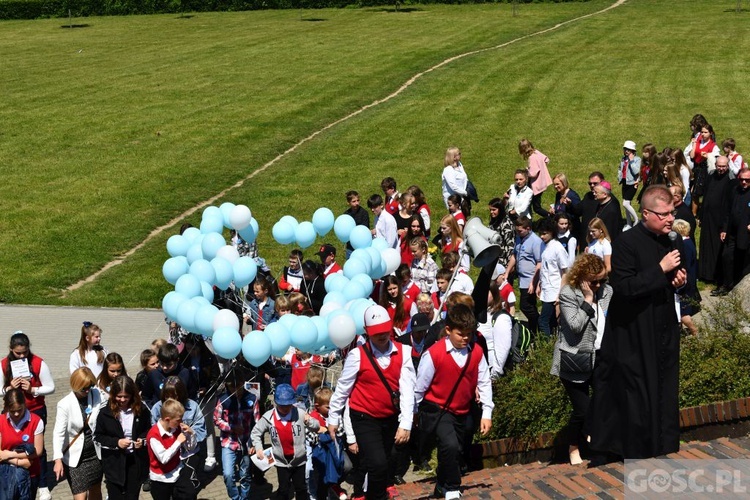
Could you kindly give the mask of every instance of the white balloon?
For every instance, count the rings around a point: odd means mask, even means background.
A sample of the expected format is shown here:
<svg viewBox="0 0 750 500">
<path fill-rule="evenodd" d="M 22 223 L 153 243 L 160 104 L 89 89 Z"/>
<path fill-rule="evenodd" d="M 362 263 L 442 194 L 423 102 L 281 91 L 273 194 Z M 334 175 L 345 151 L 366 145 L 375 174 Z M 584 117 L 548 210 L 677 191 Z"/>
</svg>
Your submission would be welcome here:
<svg viewBox="0 0 750 500">
<path fill-rule="evenodd" d="M 328 324 L 329 336 L 332 342 L 339 348 L 345 348 L 353 341 L 356 335 L 356 326 L 352 317 L 348 313 L 344 312 L 335 315 L 330 318 Z"/>
<path fill-rule="evenodd" d="M 216 257 L 221 257 L 227 260 L 230 264 L 234 264 L 235 261 L 239 258 L 239 254 L 237 250 L 234 246 L 230 245 L 225 245 L 218 249 L 216 253 Z"/>
<path fill-rule="evenodd" d="M 229 219 L 230 223 L 235 230 L 239 231 L 244 229 L 250 225 L 250 221 L 252 217 L 251 211 L 247 206 L 243 205 L 236 205 L 231 211 L 229 215 Z"/>
<path fill-rule="evenodd" d="M 221 328 L 225 327 L 229 327 L 239 331 L 240 325 L 239 319 L 236 314 L 232 311 L 228 309 L 222 309 L 214 316 L 213 323 L 213 330 L 215 331 Z"/>
<path fill-rule="evenodd" d="M 381 256 L 386 263 L 386 274 L 390 274 L 394 272 L 399 266 L 401 262 L 401 258 L 400 254 L 398 250 L 394 248 L 387 248 L 381 252 Z"/>
<path fill-rule="evenodd" d="M 343 307 L 340 303 L 336 302 L 329 302 L 324 304 L 320 309 L 319 316 L 324 317 L 330 313 L 334 311 Z"/>
</svg>

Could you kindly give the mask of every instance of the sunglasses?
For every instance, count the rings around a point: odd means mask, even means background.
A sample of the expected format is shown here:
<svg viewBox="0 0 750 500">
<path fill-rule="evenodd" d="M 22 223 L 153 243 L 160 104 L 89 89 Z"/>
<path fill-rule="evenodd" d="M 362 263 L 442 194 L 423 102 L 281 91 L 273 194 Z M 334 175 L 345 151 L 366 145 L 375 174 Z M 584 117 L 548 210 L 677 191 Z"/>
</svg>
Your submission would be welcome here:
<svg viewBox="0 0 750 500">
<path fill-rule="evenodd" d="M 591 280 L 590 283 L 592 285 L 596 285 L 601 286 L 607 283 L 608 279 L 609 278 L 604 278 L 596 280 Z"/>
</svg>

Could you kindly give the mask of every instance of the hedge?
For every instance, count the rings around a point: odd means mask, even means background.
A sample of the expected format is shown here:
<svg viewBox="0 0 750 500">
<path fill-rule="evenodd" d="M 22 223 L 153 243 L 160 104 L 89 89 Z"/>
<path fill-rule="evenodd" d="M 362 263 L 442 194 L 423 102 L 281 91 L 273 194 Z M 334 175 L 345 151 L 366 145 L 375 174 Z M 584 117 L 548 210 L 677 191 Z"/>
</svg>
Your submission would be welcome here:
<svg viewBox="0 0 750 500">
<path fill-rule="evenodd" d="M 59 17 L 68 17 L 69 13 L 74 17 L 191 12 L 226 11 L 239 11 L 269 9 L 316 8 L 339 8 L 351 6 L 364 7 L 380 5 L 411 4 L 411 1 L 387 0 L 0 0 L 0 19 L 29 19 Z M 491 0 L 424 0 L 418 3 L 468 4 L 481 3 L 493 3 Z M 551 3 L 559 3 L 584 0 L 542 0 Z M 518 0 L 519 3 L 539 3 L 540 0 Z M 495 3 L 509 3 L 513 0 L 501 0 Z"/>
<path fill-rule="evenodd" d="M 681 341 L 679 403 L 682 408 L 735 399 L 750 396 L 750 312 L 744 308 L 739 294 L 732 294 L 703 309 L 699 337 L 684 336 Z M 488 436 L 476 439 L 481 442 L 510 437 L 531 439 L 545 432 L 557 433 L 565 428 L 571 409 L 567 396 L 558 378 L 549 374 L 551 366 L 554 341 L 539 339 L 533 348 L 527 361 L 517 367 L 507 375 L 493 383 L 493 394 L 495 405 L 492 430 Z"/>
</svg>

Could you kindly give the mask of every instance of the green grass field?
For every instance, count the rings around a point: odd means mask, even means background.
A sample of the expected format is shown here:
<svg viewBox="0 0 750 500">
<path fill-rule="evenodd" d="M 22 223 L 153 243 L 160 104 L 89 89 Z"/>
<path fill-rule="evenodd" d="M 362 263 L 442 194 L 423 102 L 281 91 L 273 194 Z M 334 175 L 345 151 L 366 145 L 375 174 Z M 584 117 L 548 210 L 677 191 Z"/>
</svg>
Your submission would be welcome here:
<svg viewBox="0 0 750 500">
<path fill-rule="evenodd" d="M 521 5 L 518 17 L 511 17 L 510 5 L 422 6 L 409 12 L 369 9 L 198 14 L 185 20 L 171 15 L 84 19 L 87 28 L 62 29 L 62 19 L 0 23 L 0 152 L 2 215 L 0 219 L 0 302 L 122 306 L 157 306 L 169 286 L 161 277 L 165 240 L 177 231 L 178 224 L 92 283 L 62 297 L 60 292 L 142 241 L 151 230 L 228 187 L 317 129 L 397 89 L 410 77 L 456 54 L 501 43 L 611 5 L 603 0 L 582 3 Z M 290 249 L 274 243 L 269 228 L 286 213 L 305 221 L 321 205 L 343 212 L 345 190 L 356 189 L 365 197 L 379 190 L 380 179 L 391 174 L 402 187 L 419 183 L 427 193 L 437 217 L 441 216 L 440 179 L 444 149 L 455 144 L 463 149 L 464 162 L 484 202 L 508 188 L 514 169 L 523 166 L 515 145 L 525 136 L 550 157 L 552 172 L 565 171 L 581 193 L 587 173 L 595 168 L 613 176 L 624 139 L 682 147 L 688 142 L 688 119 L 697 111 L 706 115 L 720 138 L 734 136 L 741 152 L 750 153 L 745 65 L 750 42 L 748 12 L 735 13 L 733 0 L 630 0 L 617 9 L 505 47 L 462 58 L 423 76 L 401 95 L 327 131 L 218 201 L 249 204 L 261 226 L 260 251 L 277 272 Z M 198 225 L 199 213 L 187 220 Z"/>
</svg>

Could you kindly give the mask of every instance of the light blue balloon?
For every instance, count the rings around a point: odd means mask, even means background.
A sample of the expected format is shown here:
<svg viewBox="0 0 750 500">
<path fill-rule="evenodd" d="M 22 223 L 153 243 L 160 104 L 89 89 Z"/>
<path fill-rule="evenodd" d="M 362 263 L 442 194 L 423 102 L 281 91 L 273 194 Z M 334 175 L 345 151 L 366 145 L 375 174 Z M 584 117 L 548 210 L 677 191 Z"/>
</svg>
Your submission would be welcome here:
<svg viewBox="0 0 750 500">
<path fill-rule="evenodd" d="M 257 221 L 253 216 L 250 221 L 250 227 L 252 227 L 255 235 L 256 235 L 256 238 L 259 231 L 259 225 Z M 248 240 L 245 240 L 251 243 L 253 243 Z"/>
<path fill-rule="evenodd" d="M 197 312 L 201 306 L 196 302 L 192 300 L 186 300 L 179 305 L 177 313 L 177 322 L 186 330 L 192 332 L 196 332 L 195 317 Z"/>
<path fill-rule="evenodd" d="M 272 231 L 272 235 L 275 241 L 283 245 L 290 244 L 295 241 L 295 228 L 288 223 L 281 220 L 274 224 Z"/>
<path fill-rule="evenodd" d="M 382 259 L 381 255 L 379 250 L 370 247 L 365 249 L 364 249 L 367 253 L 371 260 L 371 264 L 370 271 L 368 274 L 372 277 L 373 274 L 379 273 Z M 382 276 L 382 274 L 379 274 L 376 279 Z"/>
<path fill-rule="evenodd" d="M 230 327 L 223 327 L 216 330 L 212 337 L 212 343 L 216 354 L 225 359 L 233 359 L 241 352 L 242 346 L 242 340 L 238 331 Z"/>
<path fill-rule="evenodd" d="M 215 216 L 210 216 L 202 220 L 200 226 L 200 232 L 203 234 L 209 234 L 220 233 L 224 230 L 223 218 L 220 213 Z"/>
<path fill-rule="evenodd" d="M 203 258 L 209 261 L 216 257 L 217 251 L 227 244 L 223 236 L 219 233 L 210 233 L 205 235 L 201 243 L 201 247 Z"/>
<path fill-rule="evenodd" d="M 257 272 L 257 264 L 250 256 L 244 256 L 237 259 L 233 265 L 234 282 L 237 287 L 242 288 L 246 286 L 255 279 Z"/>
<path fill-rule="evenodd" d="M 372 293 L 374 288 L 374 284 L 372 280 L 369 275 L 363 274 L 358 274 L 353 277 L 351 281 L 357 282 L 363 286 L 365 290 L 365 295 L 362 297 L 369 297 Z"/>
<path fill-rule="evenodd" d="M 343 273 L 346 277 L 350 279 L 359 274 L 368 274 L 368 270 L 366 264 L 362 261 L 358 259 L 350 259 L 344 264 Z"/>
<path fill-rule="evenodd" d="M 373 271 L 371 275 L 374 279 L 379 279 L 384 276 L 388 274 L 387 269 L 387 263 L 385 260 L 381 260 L 380 264 L 380 268 L 378 272 Z"/>
<path fill-rule="evenodd" d="M 328 341 L 328 330 L 327 319 L 319 316 L 314 316 L 310 318 L 312 320 L 316 327 L 318 334 L 316 342 L 316 345 L 320 346 L 321 345 Z"/>
<path fill-rule="evenodd" d="M 182 235 L 172 235 L 168 240 L 166 246 L 168 252 L 171 257 L 185 256 L 190 246 L 190 242 Z"/>
<path fill-rule="evenodd" d="M 372 247 L 379 251 L 383 250 L 390 247 L 389 243 L 384 238 L 380 237 L 377 237 L 372 240 L 371 247 Z"/>
<path fill-rule="evenodd" d="M 202 281 L 212 284 L 216 281 L 216 273 L 213 267 L 210 262 L 204 259 L 199 259 L 190 264 L 189 273 L 197 278 Z"/>
<path fill-rule="evenodd" d="M 188 298 L 190 298 L 201 295 L 201 283 L 199 279 L 189 274 L 185 274 L 178 278 L 175 284 L 175 291 L 183 295 Z"/>
<path fill-rule="evenodd" d="M 339 240 L 343 243 L 347 243 L 349 241 L 351 232 L 355 228 L 356 224 L 355 220 L 349 214 L 343 214 L 336 218 L 334 225 L 334 232 Z"/>
<path fill-rule="evenodd" d="M 241 238 L 245 241 L 250 244 L 254 243 L 257 237 L 257 233 L 252 224 L 251 224 L 239 231 L 238 232 Z"/>
<path fill-rule="evenodd" d="M 322 237 L 326 235 L 333 227 L 335 222 L 335 217 L 333 213 L 329 208 L 321 207 L 315 211 L 312 218 L 312 222 L 318 235 Z"/>
<path fill-rule="evenodd" d="M 172 321 L 177 321 L 177 312 L 179 307 L 182 302 L 189 300 L 187 297 L 175 291 L 169 291 L 164 297 L 162 301 L 162 308 L 166 316 Z"/>
<path fill-rule="evenodd" d="M 333 291 L 326 294 L 323 300 L 323 304 L 326 304 L 332 302 L 339 304 L 345 304 L 347 301 L 345 295 L 340 291 Z"/>
<path fill-rule="evenodd" d="M 281 217 L 280 222 L 284 222 L 288 224 L 295 230 L 299 223 L 295 217 L 288 215 L 284 215 L 286 216 Z"/>
<path fill-rule="evenodd" d="M 334 273 L 326 277 L 325 280 L 324 285 L 327 292 L 342 291 L 343 289 L 350 280 L 342 274 L 344 273 Z"/>
<path fill-rule="evenodd" d="M 215 285 L 222 290 L 226 290 L 230 285 L 234 277 L 232 264 L 227 260 L 221 257 L 213 258 L 210 263 L 214 270 L 215 274 Z"/>
<path fill-rule="evenodd" d="M 276 357 L 283 357 L 288 350 L 291 344 L 291 335 L 288 329 L 279 322 L 275 322 L 268 325 L 264 331 L 264 333 L 269 339 L 271 343 L 271 354 Z M 292 316 L 290 313 L 285 316 Z"/>
<path fill-rule="evenodd" d="M 190 265 L 197 260 L 203 259 L 203 254 L 200 243 L 193 243 L 189 249 L 186 255 L 187 260 Z"/>
<path fill-rule="evenodd" d="M 314 345 L 317 340 L 318 335 L 318 331 L 316 326 L 310 318 L 306 316 L 299 316 L 297 320 L 294 328 L 291 332 L 291 345 L 299 349 L 304 352 L 308 352 Z"/>
<path fill-rule="evenodd" d="M 308 221 L 304 221 L 299 223 L 295 230 L 295 238 L 298 245 L 303 249 L 307 248 L 313 244 L 317 236 L 314 224 Z"/>
<path fill-rule="evenodd" d="M 354 302 L 350 310 L 351 317 L 354 319 L 357 334 L 364 334 L 364 319 L 365 311 L 374 303 L 370 300 L 366 299 L 361 299 Z"/>
<path fill-rule="evenodd" d="M 201 295 L 200 296 L 194 297 L 189 300 L 192 300 L 198 303 L 202 307 L 208 305 L 212 305 L 212 300 L 208 300 L 205 296 Z"/>
<path fill-rule="evenodd" d="M 201 234 L 199 228 L 193 227 L 189 227 L 191 228 L 187 228 L 183 233 L 182 236 L 187 239 L 190 244 L 194 243 L 196 238 Z"/>
<path fill-rule="evenodd" d="M 220 208 L 215 206 L 208 206 L 203 210 L 202 215 L 202 220 L 210 219 L 211 218 L 222 217 L 222 214 Z"/>
<path fill-rule="evenodd" d="M 247 334 L 242 341 L 242 352 L 246 360 L 253 366 L 258 367 L 267 361 L 271 355 L 272 347 L 270 339 L 261 331 L 253 330 Z"/>
<path fill-rule="evenodd" d="M 353 248 L 357 249 L 362 248 L 366 248 L 372 245 L 372 234 L 369 228 L 362 225 L 358 225 L 352 229 L 349 239 L 351 244 Z"/>
<path fill-rule="evenodd" d="M 230 202 L 226 202 L 221 204 L 219 208 L 220 210 L 224 227 L 231 229 L 231 224 L 229 218 L 230 213 L 235 206 L 235 204 Z"/>
<path fill-rule="evenodd" d="M 214 291 L 212 285 L 204 281 L 201 281 L 201 295 L 208 303 L 212 303 L 214 299 Z"/>
<path fill-rule="evenodd" d="M 285 314 L 279 318 L 278 322 L 283 326 L 291 333 L 299 317 L 293 314 Z"/>
<path fill-rule="evenodd" d="M 213 321 L 214 317 L 218 312 L 218 308 L 217 308 L 211 304 L 200 306 L 195 315 L 195 324 L 197 332 L 205 336 L 211 336 L 213 333 Z"/>
<path fill-rule="evenodd" d="M 176 284 L 178 278 L 187 272 L 189 267 L 186 257 L 172 257 L 165 261 L 162 268 L 163 275 L 167 282 L 173 285 Z"/>
<path fill-rule="evenodd" d="M 362 261 L 365 265 L 367 270 L 364 273 L 369 274 L 372 268 L 372 259 L 368 252 L 367 252 L 365 248 L 360 248 L 354 250 L 351 255 L 349 261 L 354 259 Z"/>
<path fill-rule="evenodd" d="M 347 301 L 347 302 L 353 300 L 367 296 L 367 290 L 362 284 L 357 281 L 352 280 L 345 288 L 343 291 L 343 293 Z"/>
</svg>

